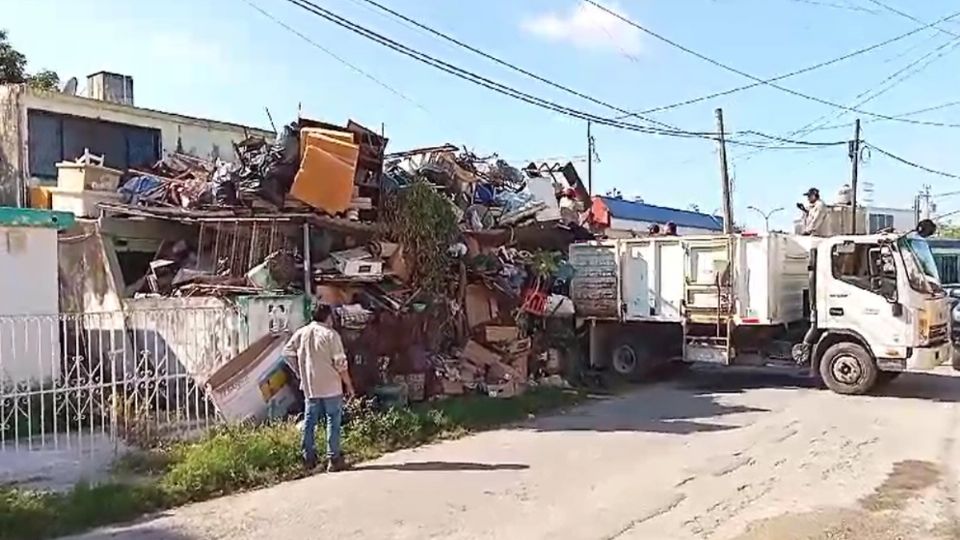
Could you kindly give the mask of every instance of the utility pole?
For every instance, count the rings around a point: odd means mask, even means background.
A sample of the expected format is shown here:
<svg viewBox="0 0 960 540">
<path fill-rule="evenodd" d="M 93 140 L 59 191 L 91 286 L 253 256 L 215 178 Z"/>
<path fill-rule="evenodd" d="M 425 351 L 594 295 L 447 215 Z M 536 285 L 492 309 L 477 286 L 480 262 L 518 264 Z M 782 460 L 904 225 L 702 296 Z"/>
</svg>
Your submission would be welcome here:
<svg viewBox="0 0 960 540">
<path fill-rule="evenodd" d="M 591 130 L 592 126 L 592 121 L 588 119 L 587 122 L 587 167 L 588 189 L 588 194 L 592 196 L 593 194 L 592 184 L 593 176 L 593 165 L 594 143 Z"/>
<path fill-rule="evenodd" d="M 931 219 L 933 212 L 933 204 L 931 199 L 931 195 L 930 191 L 931 187 L 930 185 L 924 185 L 924 188 L 922 192 L 922 195 L 924 203 L 921 208 L 920 215 L 920 220 L 927 219 Z"/>
<path fill-rule="evenodd" d="M 852 163 L 852 174 L 851 187 L 852 193 L 851 230 L 851 234 L 857 234 L 856 226 L 856 222 L 858 199 L 858 170 L 860 154 L 860 136 L 861 128 L 860 119 L 855 119 L 855 130 L 854 137 L 849 146 L 849 152 Z"/>
<path fill-rule="evenodd" d="M 723 212 L 723 225 L 725 234 L 731 234 L 733 230 L 733 214 L 731 181 L 729 175 L 725 142 L 725 134 L 722 109 L 718 108 L 715 112 L 716 114 L 719 150 L 720 171 L 721 173 L 723 202 L 722 208 Z"/>
</svg>

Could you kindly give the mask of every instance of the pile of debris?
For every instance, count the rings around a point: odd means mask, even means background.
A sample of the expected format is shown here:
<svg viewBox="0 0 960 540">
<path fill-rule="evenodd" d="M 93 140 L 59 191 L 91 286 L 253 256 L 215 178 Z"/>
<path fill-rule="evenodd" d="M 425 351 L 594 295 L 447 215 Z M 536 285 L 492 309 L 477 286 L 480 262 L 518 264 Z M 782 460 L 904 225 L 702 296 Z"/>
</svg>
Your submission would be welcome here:
<svg viewBox="0 0 960 540">
<path fill-rule="evenodd" d="M 384 169 L 385 190 L 402 189 L 418 179 L 425 179 L 446 195 L 462 219 L 462 226 L 465 231 L 479 231 L 522 226 L 533 223 L 548 223 L 557 222 L 565 226 L 579 226 L 579 213 L 589 202 L 589 196 L 571 163 L 564 167 L 530 164 L 522 171 L 494 155 L 484 158 L 451 145 L 443 145 L 387 155 Z M 563 212 L 564 208 L 571 208 L 573 212 Z"/>
<path fill-rule="evenodd" d="M 234 145 L 236 161 L 210 161 L 179 153 L 172 153 L 147 170 L 132 169 L 125 174 L 118 191 L 122 203 L 131 205 L 180 207 L 190 209 L 235 208 L 310 209 L 325 214 L 359 220 L 362 212 L 373 212 L 378 198 L 386 139 L 350 120 L 346 127 L 303 119 L 283 127 L 273 143 L 259 136 L 252 136 Z M 375 213 L 367 217 L 375 220 Z"/>
</svg>

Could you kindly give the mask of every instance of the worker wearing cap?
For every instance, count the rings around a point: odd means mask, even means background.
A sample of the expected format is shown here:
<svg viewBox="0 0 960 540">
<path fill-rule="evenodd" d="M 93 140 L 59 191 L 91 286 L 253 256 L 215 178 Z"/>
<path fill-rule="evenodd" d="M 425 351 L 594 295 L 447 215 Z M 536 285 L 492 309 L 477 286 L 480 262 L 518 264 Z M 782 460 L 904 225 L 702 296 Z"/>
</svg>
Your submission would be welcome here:
<svg viewBox="0 0 960 540">
<path fill-rule="evenodd" d="M 815 188 L 811 188 L 804 194 L 807 198 L 808 206 L 801 203 L 796 204 L 803 214 L 804 212 L 803 225 L 801 234 L 811 236 L 827 236 L 824 229 L 827 217 L 825 205 L 820 197 L 819 189 Z"/>
<path fill-rule="evenodd" d="M 559 202 L 559 206 L 562 224 L 571 225 L 579 225 L 581 206 L 577 199 L 576 191 L 572 188 L 566 188 L 561 194 Z"/>
</svg>

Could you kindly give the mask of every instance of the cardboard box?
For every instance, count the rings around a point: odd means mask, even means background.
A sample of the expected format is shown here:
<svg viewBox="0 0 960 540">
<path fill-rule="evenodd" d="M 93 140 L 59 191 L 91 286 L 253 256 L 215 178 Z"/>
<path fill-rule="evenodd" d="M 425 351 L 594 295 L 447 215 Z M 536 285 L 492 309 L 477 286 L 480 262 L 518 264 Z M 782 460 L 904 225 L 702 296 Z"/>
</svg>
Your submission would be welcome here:
<svg viewBox="0 0 960 540">
<path fill-rule="evenodd" d="M 231 422 L 256 421 L 282 417 L 295 404 L 296 396 L 291 386 L 293 382 L 288 375 L 288 369 L 281 355 L 287 336 L 281 335 L 267 335 L 257 341 L 247 349 L 213 372 L 206 382 L 207 392 L 217 409 L 226 420 Z"/>
<path fill-rule="evenodd" d="M 511 381 L 500 384 L 490 384 L 486 385 L 487 395 L 494 398 L 499 398 L 506 399 L 515 397 L 521 394 L 523 391 L 522 387 L 515 382 Z"/>
<path fill-rule="evenodd" d="M 488 372 L 488 380 L 497 382 L 502 381 L 513 381 L 523 383 L 527 379 L 523 373 L 512 366 L 502 362 L 498 362 L 489 365 Z"/>
<path fill-rule="evenodd" d="M 485 366 L 501 362 L 501 355 L 498 354 L 484 347 L 475 341 L 470 340 L 460 356 L 476 366 Z"/>
<path fill-rule="evenodd" d="M 502 343 L 515 341 L 519 339 L 520 329 L 514 326 L 487 326 L 485 329 L 485 338 L 488 343 Z"/>
<path fill-rule="evenodd" d="M 446 379 L 441 379 L 442 393 L 446 395 L 462 395 L 465 391 L 463 382 L 459 381 L 453 381 Z"/>
<path fill-rule="evenodd" d="M 485 286 L 473 284 L 466 287 L 466 311 L 468 324 L 471 329 L 475 328 L 498 317 L 499 311 L 497 303 L 491 292 Z"/>
</svg>

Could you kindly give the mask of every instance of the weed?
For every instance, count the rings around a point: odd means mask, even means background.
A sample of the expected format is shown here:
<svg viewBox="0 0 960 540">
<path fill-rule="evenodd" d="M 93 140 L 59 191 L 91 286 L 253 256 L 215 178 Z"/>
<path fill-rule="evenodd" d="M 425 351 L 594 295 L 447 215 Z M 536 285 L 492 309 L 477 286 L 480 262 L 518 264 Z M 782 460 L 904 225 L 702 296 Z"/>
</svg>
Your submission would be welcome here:
<svg viewBox="0 0 960 540">
<path fill-rule="evenodd" d="M 131 519 L 148 512 L 293 479 L 303 475 L 300 453 L 301 434 L 294 423 L 282 422 L 257 426 L 227 426 L 216 428 L 197 441 L 177 443 L 129 454 L 115 463 L 115 473 L 146 475 L 149 481 L 106 484 L 92 487 L 83 483 L 67 493 L 51 493 L 0 487 L 0 539 L 41 538 L 63 535 L 115 522 Z M 347 411 L 349 420 L 344 429 L 344 451 L 352 461 L 368 460 L 397 449 L 412 447 L 443 438 L 458 437 L 470 432 L 528 418 L 532 414 L 573 404 L 583 398 L 581 394 L 556 389 L 540 388 L 508 400 L 474 396 L 379 412 L 367 404 L 351 404 Z M 317 432 L 318 446 L 322 447 L 324 434 L 322 428 Z"/>
</svg>

